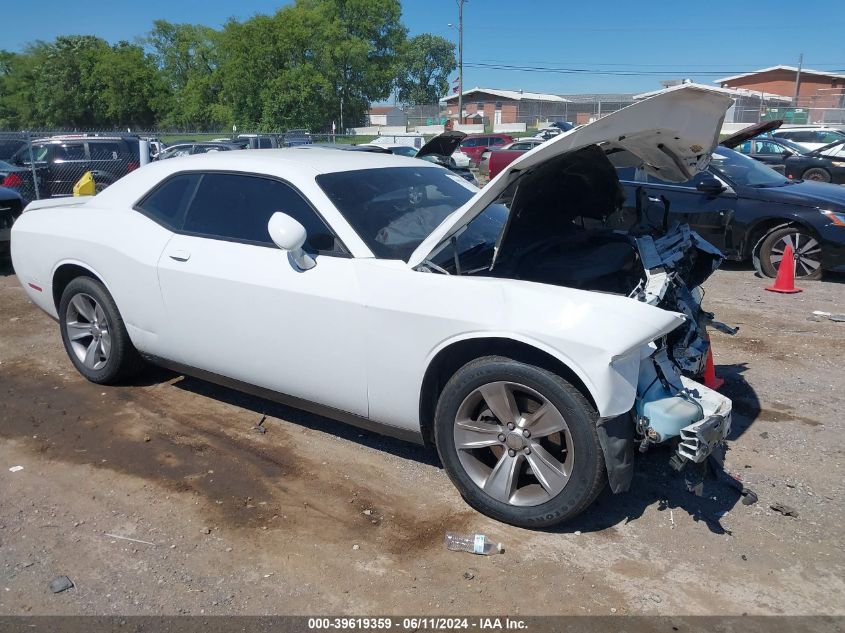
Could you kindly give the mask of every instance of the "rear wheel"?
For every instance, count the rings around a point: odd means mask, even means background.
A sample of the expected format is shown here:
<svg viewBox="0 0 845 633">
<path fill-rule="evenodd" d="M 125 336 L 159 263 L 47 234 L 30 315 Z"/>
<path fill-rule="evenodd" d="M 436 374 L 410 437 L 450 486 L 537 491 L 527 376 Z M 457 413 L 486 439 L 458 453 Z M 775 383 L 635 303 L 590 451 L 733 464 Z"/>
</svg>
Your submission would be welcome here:
<svg viewBox="0 0 845 633">
<path fill-rule="evenodd" d="M 469 363 L 459 370 L 446 385 L 439 399 L 435 421 L 435 442 L 447 473 L 469 505 L 495 519 L 523 527 L 545 527 L 570 519 L 588 507 L 604 487 L 606 480 L 603 456 L 596 431 L 596 412 L 580 392 L 559 376 L 541 368 L 501 357 L 485 357 Z"/>
<path fill-rule="evenodd" d="M 62 338 L 67 354 L 78 371 L 90 381 L 100 384 L 110 384 L 129 377 L 142 368 L 143 362 L 130 340 L 124 323 L 110 294 L 100 282 L 88 277 L 77 277 L 68 284 L 62 294 L 59 307 L 59 315 Z"/>
<path fill-rule="evenodd" d="M 802 180 L 809 180 L 821 182 L 831 182 L 831 174 L 823 168 L 815 167 L 806 170 L 802 176 Z"/>
<path fill-rule="evenodd" d="M 822 275 L 821 260 L 822 255 L 820 242 L 806 230 L 800 227 L 786 227 L 773 231 L 762 240 L 759 252 L 760 269 L 765 276 L 775 277 L 783 257 L 784 251 L 787 245 L 792 246 L 795 265 L 795 277 L 810 280 L 820 279 Z"/>
</svg>

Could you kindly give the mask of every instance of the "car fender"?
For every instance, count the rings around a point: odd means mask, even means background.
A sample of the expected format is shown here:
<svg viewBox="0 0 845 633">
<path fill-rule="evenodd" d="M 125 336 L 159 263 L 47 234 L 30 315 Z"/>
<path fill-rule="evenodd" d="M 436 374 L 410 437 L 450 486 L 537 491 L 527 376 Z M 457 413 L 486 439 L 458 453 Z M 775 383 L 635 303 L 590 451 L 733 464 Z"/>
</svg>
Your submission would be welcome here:
<svg viewBox="0 0 845 633">
<path fill-rule="evenodd" d="M 762 277 L 766 277 L 762 270 L 760 259 L 760 250 L 763 242 L 769 234 L 780 229 L 794 226 L 799 223 L 795 221 L 788 221 L 772 227 L 765 231 L 752 247 L 751 252 L 752 262 L 758 276 Z"/>
<path fill-rule="evenodd" d="M 454 345 L 465 341 L 485 339 L 504 339 L 518 342 L 538 350 L 556 359 L 574 373 L 585 386 L 593 402 L 597 401 L 597 387 L 588 374 L 575 360 L 554 347 L 537 339 L 518 332 L 499 330 L 478 330 L 462 332 L 442 341 L 430 351 L 425 360 L 423 376 L 427 373 L 432 364 L 442 351 Z"/>
<path fill-rule="evenodd" d="M 86 270 L 91 276 L 104 285 L 109 294 L 114 298 L 114 293 L 107 279 L 97 270 L 86 262 L 73 258 L 65 258 L 55 263 L 51 270 L 49 278 L 50 292 L 50 297 L 53 297 L 52 289 L 57 272 L 64 266 L 71 265 Z M 61 298 L 56 296 L 54 304 L 57 312 L 58 304 Z"/>
</svg>

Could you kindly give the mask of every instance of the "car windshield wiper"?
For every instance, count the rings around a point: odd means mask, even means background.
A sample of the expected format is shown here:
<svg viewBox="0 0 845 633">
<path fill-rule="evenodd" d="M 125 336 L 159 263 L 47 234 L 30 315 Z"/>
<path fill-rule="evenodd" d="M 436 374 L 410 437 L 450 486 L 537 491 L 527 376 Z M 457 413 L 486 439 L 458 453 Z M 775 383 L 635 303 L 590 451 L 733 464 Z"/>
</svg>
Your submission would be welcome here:
<svg viewBox="0 0 845 633">
<path fill-rule="evenodd" d="M 764 183 L 752 185 L 749 185 L 754 188 L 772 188 L 784 186 L 794 181 L 786 180 L 778 183 Z"/>
</svg>

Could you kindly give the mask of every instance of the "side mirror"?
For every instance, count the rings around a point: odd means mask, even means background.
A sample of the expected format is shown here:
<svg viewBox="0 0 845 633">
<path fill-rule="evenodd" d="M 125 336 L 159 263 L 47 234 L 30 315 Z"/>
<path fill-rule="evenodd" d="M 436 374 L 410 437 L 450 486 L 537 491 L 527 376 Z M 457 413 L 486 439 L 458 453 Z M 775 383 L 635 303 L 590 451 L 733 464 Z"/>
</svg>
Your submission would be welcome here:
<svg viewBox="0 0 845 633">
<path fill-rule="evenodd" d="M 696 188 L 698 191 L 712 195 L 717 195 L 725 190 L 725 186 L 716 178 L 712 176 L 705 176 L 697 183 Z"/>
<path fill-rule="evenodd" d="M 316 264 L 315 260 L 302 249 L 307 236 L 305 228 L 296 220 L 290 216 L 280 212 L 275 212 L 268 222 L 268 231 L 272 240 L 279 248 L 288 252 L 289 259 L 299 270 L 303 271 L 313 268 Z"/>
</svg>

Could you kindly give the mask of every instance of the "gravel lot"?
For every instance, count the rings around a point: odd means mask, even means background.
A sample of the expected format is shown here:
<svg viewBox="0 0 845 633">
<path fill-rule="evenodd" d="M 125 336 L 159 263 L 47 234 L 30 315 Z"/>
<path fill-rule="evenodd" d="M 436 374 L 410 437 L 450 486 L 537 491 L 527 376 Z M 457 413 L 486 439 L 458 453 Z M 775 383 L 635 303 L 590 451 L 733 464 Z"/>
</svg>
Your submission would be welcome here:
<svg viewBox="0 0 845 633">
<path fill-rule="evenodd" d="M 812 310 L 845 313 L 845 287 L 840 280 L 804 284 L 805 292 L 793 296 L 768 293 L 749 269 L 737 267 L 717 273 L 708 283 L 705 304 L 723 321 L 741 328 L 735 337 L 714 333 L 717 369 L 727 381 L 723 391 L 734 398 L 734 426 L 725 465 L 760 496 L 756 505 L 743 505 L 732 487 L 708 478 L 704 497 L 691 496 L 666 464 L 670 453 L 656 448 L 640 456 L 632 492 L 617 497 L 605 492 L 594 507 L 574 523 L 551 531 L 533 532 L 495 523 L 466 507 L 432 452 L 154 368 L 130 386 L 102 388 L 82 380 L 65 356 L 56 324 L 30 304 L 8 267 L 0 276 L 0 614 L 601 614 L 845 614 L 845 454 L 844 323 L 810 319 Z M 442 541 L 446 530 L 484 533 L 507 547 L 503 555 L 484 557 L 445 551 Z M 66 574 L 76 587 L 52 594 L 49 582 Z M 799 516 L 785 516 L 769 508 L 778 502 L 793 507 Z M 250 430 L 266 414 L 266 434 Z"/>
</svg>

